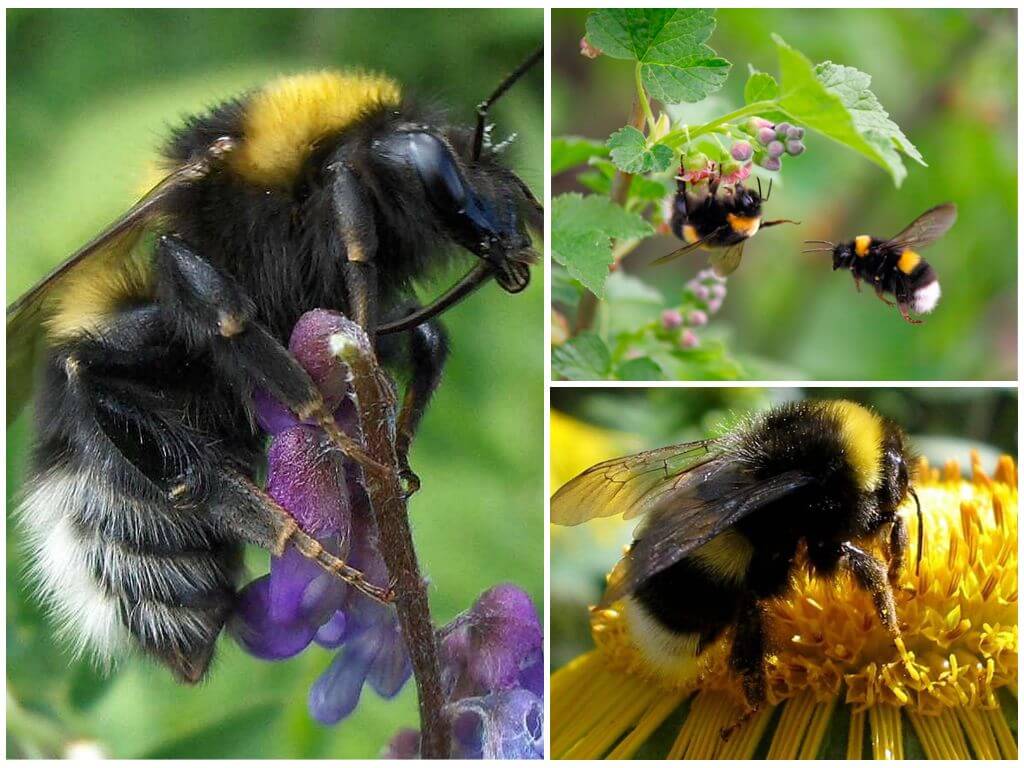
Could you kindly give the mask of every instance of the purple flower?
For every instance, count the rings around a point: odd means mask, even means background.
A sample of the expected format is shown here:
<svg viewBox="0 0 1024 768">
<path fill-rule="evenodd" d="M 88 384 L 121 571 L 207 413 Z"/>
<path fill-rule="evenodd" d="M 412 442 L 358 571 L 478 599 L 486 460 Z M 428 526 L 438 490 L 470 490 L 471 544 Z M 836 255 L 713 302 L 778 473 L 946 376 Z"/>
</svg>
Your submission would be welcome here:
<svg viewBox="0 0 1024 768">
<path fill-rule="evenodd" d="M 412 673 L 393 607 L 376 603 L 289 546 L 279 557 L 271 557 L 270 573 L 253 581 L 242 590 L 230 631 L 250 654 L 270 661 L 295 656 L 312 643 L 341 652 L 311 688 L 309 705 L 312 716 L 325 724 L 336 723 L 355 709 L 365 682 L 384 698 L 395 696 Z M 377 534 L 359 468 L 334 449 L 318 427 L 303 423 L 265 392 L 255 392 L 254 399 L 258 422 L 270 435 L 267 493 L 292 514 L 304 532 L 318 539 L 325 549 L 363 572 L 371 583 L 386 586 L 389 577 L 376 546 Z M 303 315 L 293 330 L 289 348 L 317 385 L 340 427 L 349 435 L 359 437 L 359 419 L 349 386 L 347 368 L 330 351 L 330 336 L 350 330 L 352 323 L 339 314 L 318 310 Z"/>
<path fill-rule="evenodd" d="M 796 140 L 791 140 L 786 143 L 786 153 L 792 156 L 797 156 L 801 154 L 805 151 L 805 146 L 802 141 Z"/>
<path fill-rule="evenodd" d="M 502 584 L 485 591 L 470 609 L 457 617 L 439 632 L 442 668 L 442 684 L 449 703 L 446 709 L 452 724 L 452 757 L 467 759 L 543 759 L 543 695 L 544 679 L 543 632 L 532 601 L 523 590 L 513 584 Z M 385 754 L 390 757 L 414 757 L 418 755 L 418 734 L 405 730 L 397 733 Z"/>
<path fill-rule="evenodd" d="M 782 141 L 775 140 L 768 143 L 766 147 L 766 151 L 769 159 L 780 157 L 785 151 L 785 146 Z"/>
</svg>

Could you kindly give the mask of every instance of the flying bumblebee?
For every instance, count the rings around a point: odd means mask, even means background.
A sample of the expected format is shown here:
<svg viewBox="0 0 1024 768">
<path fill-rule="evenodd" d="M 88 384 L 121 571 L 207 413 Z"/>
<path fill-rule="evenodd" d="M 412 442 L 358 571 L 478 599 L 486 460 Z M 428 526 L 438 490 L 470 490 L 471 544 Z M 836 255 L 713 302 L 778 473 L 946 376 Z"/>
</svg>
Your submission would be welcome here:
<svg viewBox="0 0 1024 768">
<path fill-rule="evenodd" d="M 911 309 L 918 314 L 930 313 L 937 306 L 941 293 L 937 275 L 933 267 L 919 255 L 918 250 L 927 247 L 946 233 L 956 221 L 957 211 L 954 203 L 944 203 L 925 212 L 899 233 L 890 239 L 878 239 L 868 235 L 859 235 L 850 242 L 835 244 L 830 241 L 812 240 L 806 243 L 822 246 L 804 250 L 805 253 L 832 251 L 833 270 L 850 269 L 859 293 L 862 280 L 866 280 L 872 285 L 878 298 L 888 305 L 894 306 L 884 295 L 892 295 L 903 318 L 909 323 L 920 324 L 921 320 L 912 318 L 909 313 Z"/>
<path fill-rule="evenodd" d="M 722 186 L 715 180 L 695 188 L 679 177 L 670 222 L 672 233 L 688 244 L 656 260 L 652 264 L 661 264 L 669 262 L 698 249 L 711 250 L 710 261 L 715 273 L 722 278 L 735 271 L 741 262 L 745 243 L 762 229 L 785 223 L 799 223 L 786 219 L 763 221 L 762 206 L 771 196 L 771 182 L 767 195 L 762 197 L 759 179 L 757 192 L 740 183 L 730 186 Z"/>
<path fill-rule="evenodd" d="M 848 401 L 809 401 L 781 406 L 755 417 L 725 437 L 671 446 L 597 464 L 564 485 L 551 499 L 551 520 L 560 525 L 575 525 L 597 517 L 646 515 L 634 533 L 634 541 L 610 577 L 601 605 L 621 604 L 633 643 L 653 667 L 675 675 L 698 677 L 702 652 L 731 627 L 733 634 L 728 666 L 741 678 L 749 716 L 766 701 L 764 603 L 787 592 L 798 545 L 805 544 L 810 568 L 826 578 L 845 568 L 871 596 L 882 626 L 895 638 L 899 632 L 892 588 L 903 569 L 908 543 L 907 525 L 897 511 L 908 495 L 917 498 L 910 484 L 911 455 L 901 428 L 864 407 Z M 868 551 L 873 543 L 882 542 L 890 554 L 887 565 Z M 920 563 L 922 527 L 918 504 L 918 559 Z"/>
<path fill-rule="evenodd" d="M 327 71 L 284 77 L 185 121 L 163 149 L 167 175 L 135 205 L 8 308 L 8 418 L 16 415 L 30 391 L 15 389 L 42 357 L 35 401 L 37 441 L 21 514 L 42 594 L 65 631 L 103 662 L 136 648 L 165 665 L 183 682 L 197 683 L 208 669 L 217 638 L 233 608 L 243 543 L 257 544 L 279 555 L 288 544 L 379 601 L 393 598 L 384 585 L 371 585 L 319 545 L 254 482 L 265 454 L 251 399 L 256 386 L 267 391 L 304 421 L 318 423 L 342 452 L 367 466 L 357 443 L 342 434 L 309 376 L 284 347 L 297 318 L 313 308 L 337 309 L 360 324 L 376 342 L 381 359 L 409 376 L 396 430 L 399 466 L 412 492 L 417 484 L 407 464 L 409 445 L 442 372 L 448 343 L 435 316 L 492 278 L 509 294 L 525 289 L 534 255 L 528 230 L 541 228 L 543 210 L 524 182 L 502 162 L 487 140 L 487 109 L 542 58 L 537 50 L 478 107 L 475 129 L 418 108 L 389 77 L 359 72 Z M 452 245 L 472 252 L 480 263 L 434 303 L 420 308 L 413 300 L 412 283 L 445 266 Z"/>
</svg>

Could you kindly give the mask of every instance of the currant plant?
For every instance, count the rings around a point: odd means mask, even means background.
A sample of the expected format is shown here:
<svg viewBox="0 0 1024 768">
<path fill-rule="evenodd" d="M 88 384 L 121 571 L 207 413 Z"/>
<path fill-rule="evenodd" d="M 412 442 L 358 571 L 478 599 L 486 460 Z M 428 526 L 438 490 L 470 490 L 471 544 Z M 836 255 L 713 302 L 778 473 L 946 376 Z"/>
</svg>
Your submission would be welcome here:
<svg viewBox="0 0 1024 768">
<path fill-rule="evenodd" d="M 555 262 L 552 299 L 553 373 L 565 379 L 702 379 L 743 378 L 747 371 L 731 354 L 714 320 L 727 294 L 725 280 L 704 269 L 681 288 L 651 285 L 617 268 L 622 259 L 650 236 L 667 233 L 677 178 L 690 185 L 715 184 L 720 188 L 742 183 L 754 174 L 769 181 L 781 172 L 784 159 L 802 156 L 816 134 L 855 151 L 889 174 L 897 188 L 907 175 L 904 157 L 925 165 L 924 159 L 870 91 L 871 76 L 854 68 L 827 61 L 816 64 L 777 35 L 771 35 L 777 49 L 778 76 L 749 67 L 741 106 L 697 125 L 687 123 L 688 109 L 722 89 L 733 67 L 707 44 L 715 28 L 714 12 L 706 9 L 606 9 L 590 13 L 579 52 L 590 59 L 605 56 L 633 63 L 633 108 L 629 123 L 602 141 L 573 136 L 555 138 L 552 143 L 552 175 L 574 170 L 577 182 L 590 192 L 558 195 L 552 203 L 552 251 Z"/>
</svg>

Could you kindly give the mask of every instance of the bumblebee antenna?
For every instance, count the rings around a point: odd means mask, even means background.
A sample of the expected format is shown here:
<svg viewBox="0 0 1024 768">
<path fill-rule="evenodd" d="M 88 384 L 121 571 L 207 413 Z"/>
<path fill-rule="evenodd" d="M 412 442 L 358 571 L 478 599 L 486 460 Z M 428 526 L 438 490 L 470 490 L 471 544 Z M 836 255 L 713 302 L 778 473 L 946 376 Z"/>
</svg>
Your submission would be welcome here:
<svg viewBox="0 0 1024 768">
<path fill-rule="evenodd" d="M 773 186 L 773 179 L 769 178 L 769 188 L 767 196 L 765 199 L 766 201 L 770 200 L 771 195 Z"/>
<path fill-rule="evenodd" d="M 542 45 L 535 51 L 501 82 L 492 94 L 477 106 L 477 121 L 472 146 L 472 153 L 471 158 L 475 161 L 479 159 L 482 151 L 486 117 L 489 109 L 503 95 L 528 71 L 542 59 L 544 50 Z"/>
<path fill-rule="evenodd" d="M 801 253 L 828 252 L 834 250 L 835 244 L 830 241 L 822 240 L 804 240 L 804 244 L 819 244 L 827 247 L 810 248 L 802 250 Z"/>
<path fill-rule="evenodd" d="M 915 575 L 919 576 L 920 572 L 920 567 L 923 551 L 923 517 L 920 502 L 915 490 L 911 487 L 907 489 L 914 500 L 916 505 L 916 512 L 918 520 L 917 539 L 917 557 L 916 562 Z"/>
</svg>

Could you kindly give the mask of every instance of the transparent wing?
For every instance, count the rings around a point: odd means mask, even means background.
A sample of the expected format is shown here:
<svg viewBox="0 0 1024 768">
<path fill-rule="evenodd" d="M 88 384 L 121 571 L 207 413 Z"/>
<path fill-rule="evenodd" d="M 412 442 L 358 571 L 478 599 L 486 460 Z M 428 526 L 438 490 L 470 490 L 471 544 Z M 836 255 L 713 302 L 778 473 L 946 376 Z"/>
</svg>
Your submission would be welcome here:
<svg viewBox="0 0 1024 768">
<path fill-rule="evenodd" d="M 685 245 L 674 251 L 651 262 L 652 265 L 659 265 L 673 261 L 700 248 L 722 231 L 725 228 L 718 228 L 701 238 L 691 243 Z"/>
<path fill-rule="evenodd" d="M 903 248 L 917 249 L 926 247 L 934 242 L 946 233 L 955 223 L 957 216 L 957 209 L 954 203 L 944 203 L 923 213 L 902 231 L 890 239 L 889 243 Z"/>
<path fill-rule="evenodd" d="M 755 480 L 748 477 L 745 470 L 733 461 L 727 460 L 718 463 L 705 477 L 700 484 L 665 495 L 636 531 L 634 543 L 625 557 L 625 568 L 619 569 L 621 577 L 610 583 L 602 602 L 608 604 L 633 591 L 643 582 L 667 568 L 753 512 L 813 482 L 813 477 L 798 471 L 787 472 L 765 479 Z"/>
<path fill-rule="evenodd" d="M 560 488 L 551 499 L 551 521 L 561 525 L 576 525 L 594 518 L 622 515 L 625 520 L 644 513 L 655 507 L 666 494 L 698 482 L 704 470 L 719 459 L 721 453 L 717 440 L 706 440 L 665 447 L 603 462 L 588 469 Z"/>
<path fill-rule="evenodd" d="M 737 269 L 742 260 L 743 252 L 745 241 L 743 241 L 723 250 L 712 252 L 709 259 L 713 269 L 714 273 L 720 277 L 726 277 Z"/>
<path fill-rule="evenodd" d="M 167 199 L 175 190 L 207 174 L 211 161 L 230 149 L 230 140 L 222 139 L 210 147 L 208 153 L 173 170 L 127 211 L 95 237 L 60 264 L 7 308 L 7 419 L 9 423 L 16 418 L 30 394 L 35 357 L 43 342 L 42 326 L 50 308 L 49 297 L 77 267 L 97 259 L 109 259 L 109 268 L 114 269 L 125 259 L 130 258 L 133 247 L 147 227 L 163 213 Z"/>
</svg>

